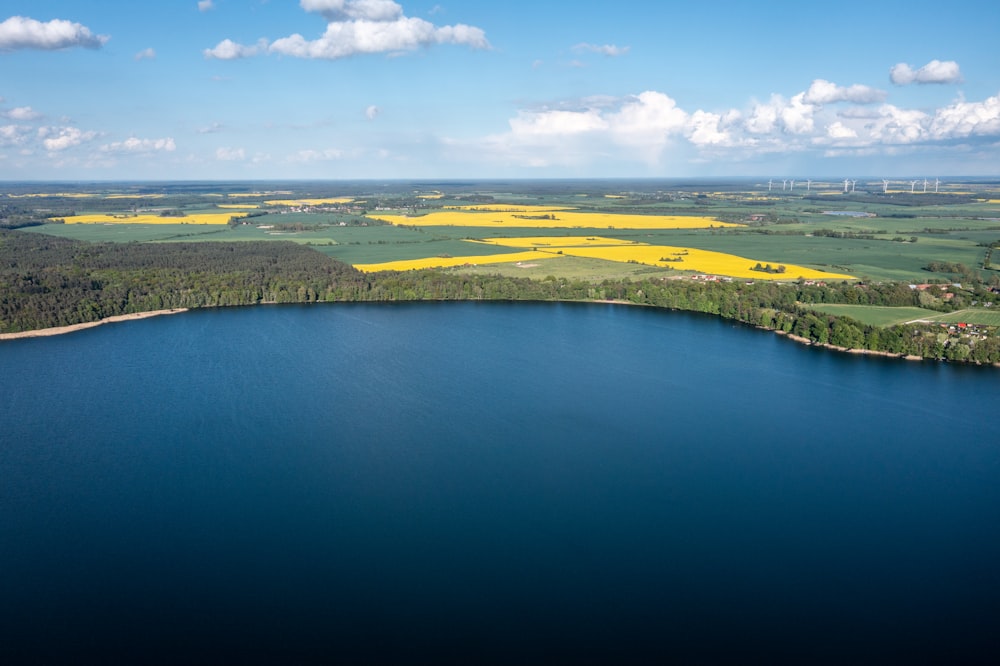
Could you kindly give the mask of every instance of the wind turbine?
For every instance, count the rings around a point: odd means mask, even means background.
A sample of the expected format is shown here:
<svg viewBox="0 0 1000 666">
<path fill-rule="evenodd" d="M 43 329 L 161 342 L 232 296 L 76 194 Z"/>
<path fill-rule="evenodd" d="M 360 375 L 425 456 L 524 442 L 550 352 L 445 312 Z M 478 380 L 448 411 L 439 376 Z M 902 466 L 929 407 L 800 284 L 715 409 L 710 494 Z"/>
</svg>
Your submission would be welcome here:
<svg viewBox="0 0 1000 666">
<path fill-rule="evenodd" d="M 768 184 L 768 191 L 771 192 L 773 183 L 773 179 L 769 179 Z"/>
<path fill-rule="evenodd" d="M 887 195 L 889 181 L 886 179 L 882 179 L 883 185 L 883 193 Z"/>
<path fill-rule="evenodd" d="M 855 179 L 851 181 L 852 183 L 851 192 L 853 193 L 855 192 L 856 184 L 857 180 Z"/>
<path fill-rule="evenodd" d="M 911 183 L 911 193 L 915 193 L 915 186 L 918 181 L 916 180 L 912 180 Z"/>
<path fill-rule="evenodd" d="M 807 179 L 807 191 L 810 191 L 811 189 L 811 179 Z"/>
<path fill-rule="evenodd" d="M 923 193 L 926 193 L 927 191 L 928 182 L 926 178 L 925 178 L 923 182 Z"/>
<path fill-rule="evenodd" d="M 783 191 L 785 191 L 787 184 L 787 179 L 783 179 L 782 181 L 783 185 Z"/>
<path fill-rule="evenodd" d="M 844 193 L 847 193 L 848 191 L 849 181 L 850 180 L 845 178 L 844 183 Z"/>
<path fill-rule="evenodd" d="M 935 181 L 935 188 L 934 192 L 937 194 L 938 193 L 938 189 L 940 182 L 938 178 L 936 178 Z"/>
<path fill-rule="evenodd" d="M 794 179 L 790 180 L 790 191 L 795 189 L 794 188 L 795 180 Z"/>
</svg>

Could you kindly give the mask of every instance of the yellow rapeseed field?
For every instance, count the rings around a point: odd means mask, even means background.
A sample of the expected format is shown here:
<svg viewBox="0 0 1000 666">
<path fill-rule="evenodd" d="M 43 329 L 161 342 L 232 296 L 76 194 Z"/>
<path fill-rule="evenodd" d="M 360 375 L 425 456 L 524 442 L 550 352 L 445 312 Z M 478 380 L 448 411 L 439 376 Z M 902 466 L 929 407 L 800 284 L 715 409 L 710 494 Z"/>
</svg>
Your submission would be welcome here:
<svg viewBox="0 0 1000 666">
<path fill-rule="evenodd" d="M 70 216 L 62 218 L 66 224 L 197 224 L 208 225 L 217 224 L 222 225 L 228 223 L 231 217 L 241 217 L 238 213 L 200 213 L 177 217 L 164 217 L 157 215 L 120 216 L 101 214 Z"/>
<path fill-rule="evenodd" d="M 497 206 L 484 208 L 480 207 L 447 210 L 414 217 L 399 215 L 372 214 L 371 217 L 383 220 L 395 225 L 428 226 L 509 227 L 538 228 L 663 229 L 678 229 L 741 226 L 702 216 L 639 215 L 579 212 L 548 207 Z"/>
<path fill-rule="evenodd" d="M 143 199 L 147 198 L 152 199 L 156 199 L 165 197 L 165 195 L 161 193 L 155 193 L 153 194 L 112 194 L 106 195 L 105 199 Z"/>
<path fill-rule="evenodd" d="M 216 207 L 226 209 L 254 209 L 259 208 L 259 204 L 216 204 Z"/>
<path fill-rule="evenodd" d="M 633 262 L 709 274 L 756 279 L 824 279 L 831 280 L 854 279 L 848 275 L 825 272 L 796 265 L 771 261 L 752 259 L 730 254 L 684 247 L 653 245 L 603 237 L 591 237 L 576 239 L 556 237 L 523 237 L 492 239 L 481 242 L 509 247 L 536 247 L 538 253 L 556 253 L 568 256 L 586 257 L 625 262 Z M 776 268 L 779 264 L 785 266 L 785 273 L 769 273 L 751 270 L 758 262 L 765 265 L 769 263 Z"/>
<path fill-rule="evenodd" d="M 433 257 L 411 260 L 404 260 L 372 264 L 355 264 L 354 268 L 366 272 L 373 272 L 385 270 L 403 271 L 427 268 L 437 268 L 457 266 L 517 262 L 542 260 L 555 258 L 554 256 L 532 251 L 525 252 L 480 256 L 442 257 Z"/>
</svg>

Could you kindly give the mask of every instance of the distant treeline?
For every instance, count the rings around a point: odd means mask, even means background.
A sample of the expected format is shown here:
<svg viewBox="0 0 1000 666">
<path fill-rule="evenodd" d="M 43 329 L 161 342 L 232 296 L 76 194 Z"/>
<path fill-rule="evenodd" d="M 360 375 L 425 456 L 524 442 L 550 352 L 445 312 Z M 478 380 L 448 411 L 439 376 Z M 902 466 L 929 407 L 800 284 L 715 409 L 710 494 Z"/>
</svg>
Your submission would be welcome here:
<svg viewBox="0 0 1000 666">
<path fill-rule="evenodd" d="M 14 332 L 97 321 L 110 316 L 164 309 L 304 302 L 450 300 L 614 301 L 712 314 L 751 325 L 786 332 L 819 344 L 933 358 L 990 363 L 1000 362 L 1000 336 L 949 336 L 933 325 L 904 325 L 887 328 L 868 326 L 848 318 L 814 313 L 804 306 L 814 303 L 928 307 L 946 311 L 968 306 L 972 300 L 986 301 L 994 296 L 984 283 L 955 292 L 950 300 L 934 299 L 903 284 L 833 283 L 829 284 L 723 281 L 711 282 L 655 277 L 638 280 L 608 280 L 598 283 L 551 277 L 542 280 L 431 270 L 366 274 L 299 244 L 272 241 L 230 243 L 218 242 L 142 244 L 88 243 L 35 234 L 0 231 L 0 332 Z"/>
</svg>

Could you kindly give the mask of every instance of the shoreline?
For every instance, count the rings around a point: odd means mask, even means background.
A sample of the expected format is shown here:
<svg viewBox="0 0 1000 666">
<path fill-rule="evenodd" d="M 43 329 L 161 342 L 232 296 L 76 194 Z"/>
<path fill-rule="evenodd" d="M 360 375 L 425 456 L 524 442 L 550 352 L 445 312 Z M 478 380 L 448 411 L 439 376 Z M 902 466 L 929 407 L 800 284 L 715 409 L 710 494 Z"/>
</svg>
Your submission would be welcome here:
<svg viewBox="0 0 1000 666">
<path fill-rule="evenodd" d="M 818 343 L 806 338 L 789 333 L 784 331 L 757 326 L 758 329 L 769 331 L 804 345 L 828 349 L 844 353 L 864 355 L 869 355 L 913 361 L 934 360 L 919 356 L 878 350 L 872 350 L 861 348 L 852 348 L 844 347 L 827 343 Z"/>
<path fill-rule="evenodd" d="M 169 315 L 187 312 L 187 307 L 161 310 L 113 316 L 96 321 L 70 325 L 10 333 L 0 333 L 0 341 L 37 337 L 45 337 L 65 334 L 111 323 L 136 320 L 165 315 Z"/>
<path fill-rule="evenodd" d="M 110 323 L 138 320 L 157 316 L 177 314 L 187 312 L 190 308 L 176 308 L 113 316 L 94 322 L 89 322 L 65 326 L 10 333 L 0 333 L 0 342 L 8 340 L 61 335 Z M 847 354 L 878 356 L 908 361 L 934 361 L 943 362 L 943 359 L 926 358 L 921 356 L 860 348 L 848 348 L 826 343 L 820 343 L 780 330 L 749 324 L 754 328 L 770 332 L 806 346 L 816 347 Z M 613 299 L 568 300 L 568 302 L 597 303 L 657 308 L 658 306 Z M 1000 369 L 1000 363 L 987 364 L 973 363 L 971 365 L 990 365 Z M 263 301 L 255 305 L 265 305 L 278 304 L 273 301 Z M 662 308 L 669 310 L 673 308 Z"/>
</svg>

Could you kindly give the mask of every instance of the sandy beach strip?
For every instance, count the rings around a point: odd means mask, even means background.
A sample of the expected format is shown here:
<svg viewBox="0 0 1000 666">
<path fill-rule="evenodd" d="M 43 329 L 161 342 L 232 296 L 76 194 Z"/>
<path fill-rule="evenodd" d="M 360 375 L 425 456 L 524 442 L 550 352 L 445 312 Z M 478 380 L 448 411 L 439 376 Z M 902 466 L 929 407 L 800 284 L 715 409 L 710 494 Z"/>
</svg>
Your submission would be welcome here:
<svg viewBox="0 0 1000 666">
<path fill-rule="evenodd" d="M 68 326 L 56 327 L 11 333 L 0 333 L 0 340 L 4 340 L 59 335 L 94 327 L 109 323 L 137 320 L 157 316 L 175 314 L 188 311 L 186 308 L 169 309 L 121 315 L 110 317 L 94 322 L 87 322 Z"/>
</svg>

